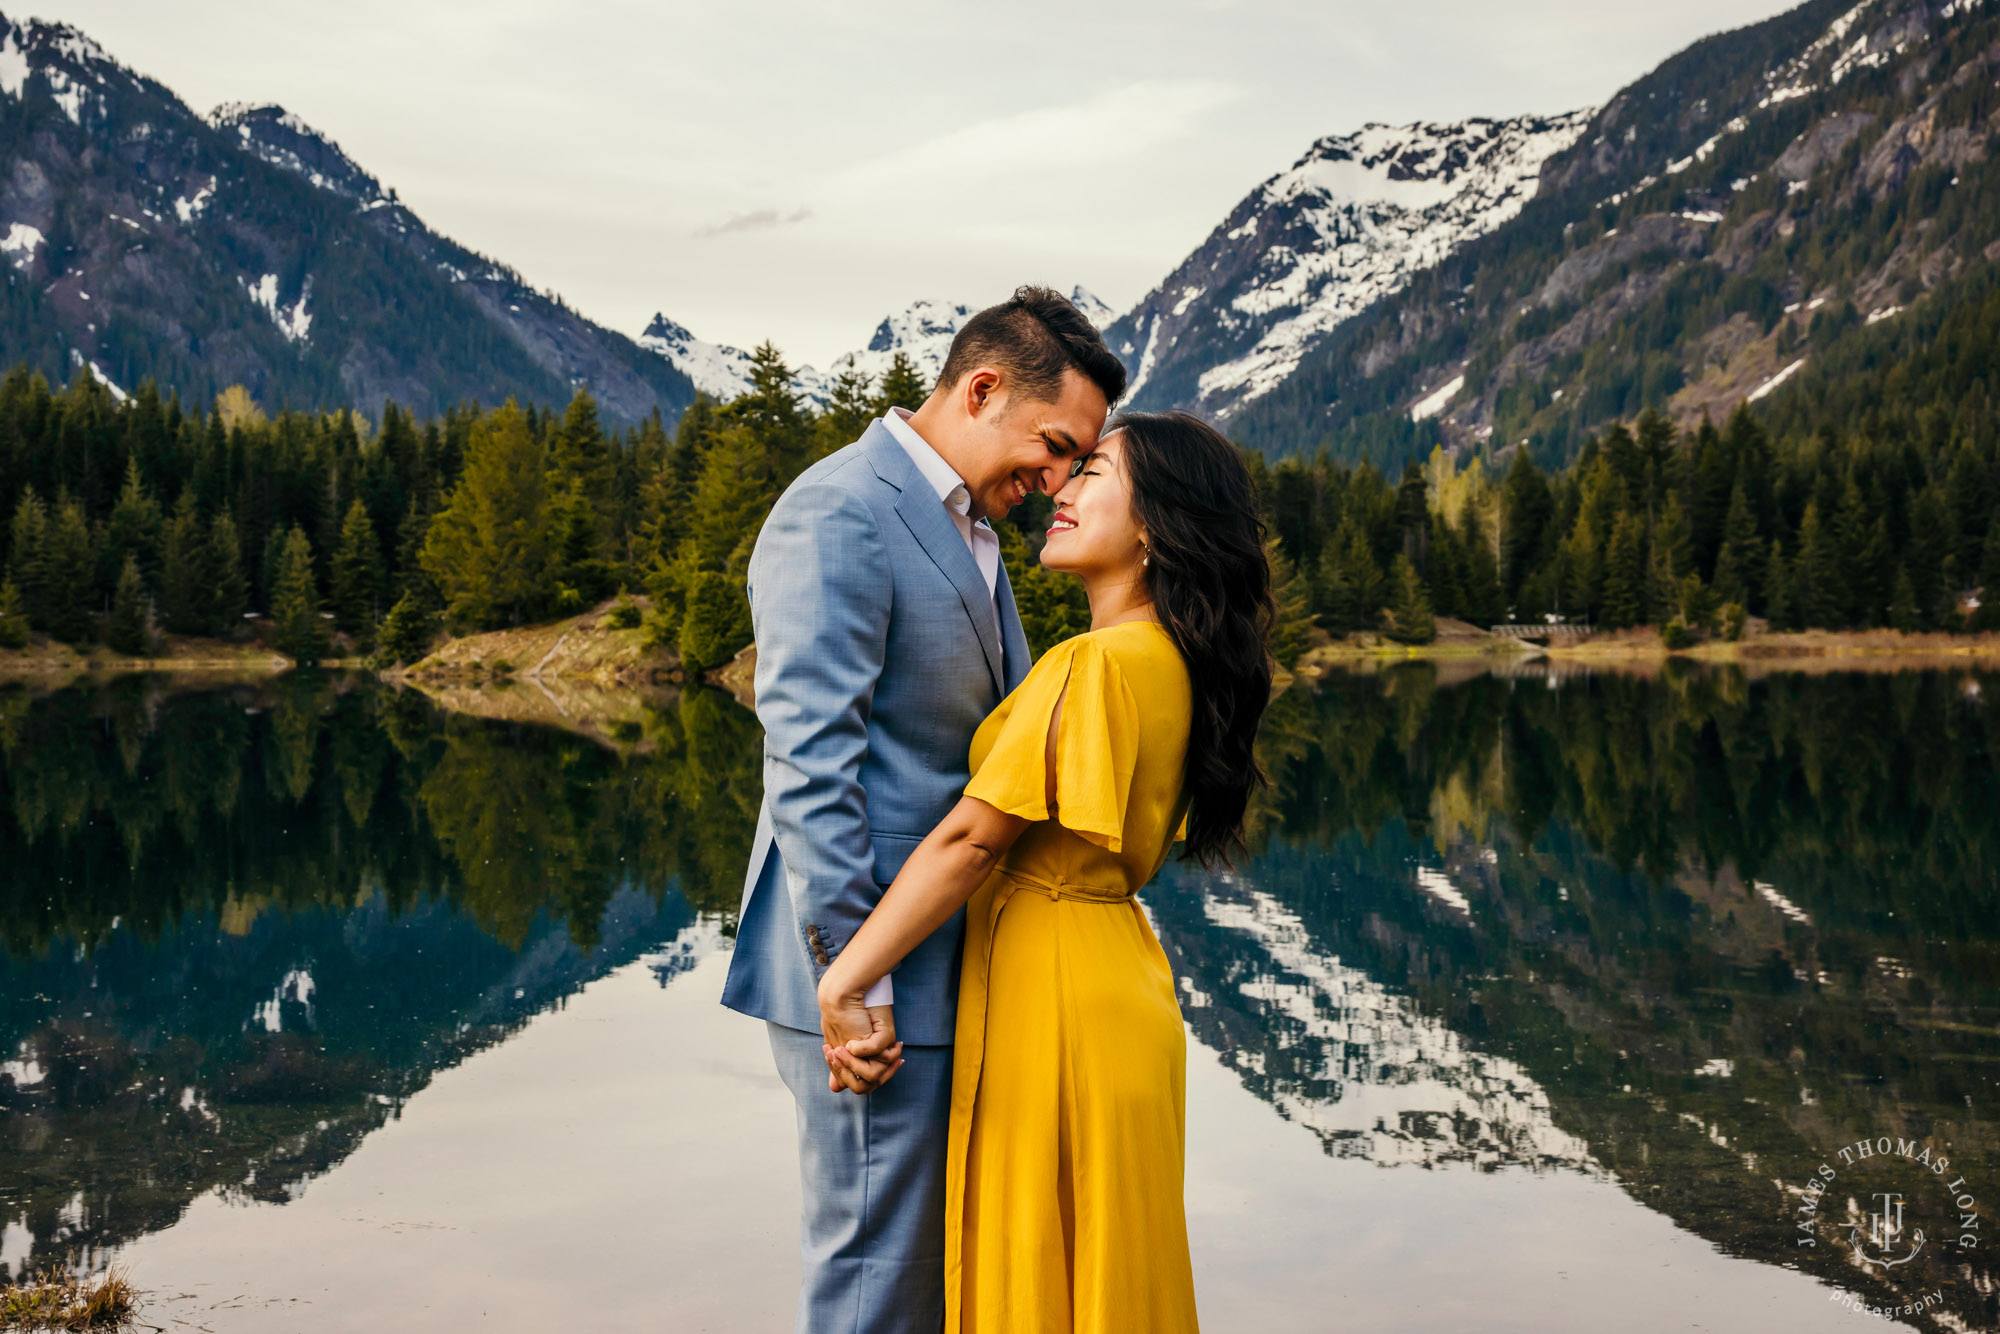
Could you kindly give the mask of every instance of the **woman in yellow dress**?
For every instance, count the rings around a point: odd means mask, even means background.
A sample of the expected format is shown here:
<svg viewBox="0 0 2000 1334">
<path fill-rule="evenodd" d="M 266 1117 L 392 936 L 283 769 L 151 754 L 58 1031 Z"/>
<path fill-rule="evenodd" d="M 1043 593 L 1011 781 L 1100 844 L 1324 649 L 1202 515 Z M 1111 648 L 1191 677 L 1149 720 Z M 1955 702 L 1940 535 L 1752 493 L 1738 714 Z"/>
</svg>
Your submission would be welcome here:
<svg viewBox="0 0 2000 1334">
<path fill-rule="evenodd" d="M 956 1029 L 946 1202 L 946 1334 L 1176 1334 L 1198 1328 L 1184 1212 L 1185 1040 L 1172 973 L 1136 897 L 1181 838 L 1188 858 L 1208 864 L 1239 843 L 1243 812 L 1258 773 L 1251 745 L 1270 691 L 1270 580 L 1251 480 L 1234 446 L 1196 417 L 1129 413 L 1113 422 L 1059 493 L 1042 563 L 1084 580 L 1092 628 L 1050 650 L 975 733 L 965 796 L 915 852 L 821 981 L 820 994 L 831 1081 L 858 1093 L 877 1087 L 900 1063 L 891 1020 L 871 1019 L 863 994 L 963 904 L 969 912 Z"/>
</svg>

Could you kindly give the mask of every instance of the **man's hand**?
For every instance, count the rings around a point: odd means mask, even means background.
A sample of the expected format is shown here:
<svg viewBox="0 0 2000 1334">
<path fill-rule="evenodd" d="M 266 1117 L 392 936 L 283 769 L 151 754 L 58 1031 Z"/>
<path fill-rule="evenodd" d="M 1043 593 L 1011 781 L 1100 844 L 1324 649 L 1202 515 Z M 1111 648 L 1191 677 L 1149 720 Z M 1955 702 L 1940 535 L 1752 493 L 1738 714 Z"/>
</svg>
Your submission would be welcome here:
<svg viewBox="0 0 2000 1334">
<path fill-rule="evenodd" d="M 881 1087 L 903 1063 L 901 1043 L 896 1039 L 892 1005 L 864 1007 L 860 992 L 846 992 L 825 984 L 834 980 L 830 972 L 819 989 L 822 1015 L 823 1052 L 829 1066 L 829 1090 L 865 1094 Z"/>
</svg>

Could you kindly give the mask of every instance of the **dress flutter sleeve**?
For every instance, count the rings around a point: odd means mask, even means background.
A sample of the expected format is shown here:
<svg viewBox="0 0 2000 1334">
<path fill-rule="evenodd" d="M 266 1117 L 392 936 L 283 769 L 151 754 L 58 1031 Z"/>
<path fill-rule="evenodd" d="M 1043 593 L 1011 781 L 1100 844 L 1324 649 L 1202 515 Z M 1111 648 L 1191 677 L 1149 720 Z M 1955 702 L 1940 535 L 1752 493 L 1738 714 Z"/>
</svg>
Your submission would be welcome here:
<svg viewBox="0 0 2000 1334">
<path fill-rule="evenodd" d="M 1032 670 L 1008 701 L 1009 712 L 994 743 L 964 792 L 1000 810 L 1035 822 L 1052 818 L 1079 835 L 1115 853 L 1121 852 L 1126 810 L 1138 751 L 1138 704 L 1115 658 L 1093 639 L 1080 635 L 1053 648 Z M 1051 719 L 1060 700 L 1062 708 L 1057 737 L 1056 804 L 1052 813 L 1046 801 L 1046 745 Z"/>
</svg>

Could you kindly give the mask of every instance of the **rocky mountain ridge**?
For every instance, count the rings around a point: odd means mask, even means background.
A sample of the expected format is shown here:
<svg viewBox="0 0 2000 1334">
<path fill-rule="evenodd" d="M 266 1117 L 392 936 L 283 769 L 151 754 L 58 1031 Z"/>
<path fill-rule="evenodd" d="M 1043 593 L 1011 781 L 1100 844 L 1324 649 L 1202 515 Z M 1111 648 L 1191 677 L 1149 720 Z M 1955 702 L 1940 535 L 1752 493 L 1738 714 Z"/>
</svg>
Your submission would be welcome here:
<svg viewBox="0 0 2000 1334">
<path fill-rule="evenodd" d="M 434 232 L 325 136 L 277 106 L 228 105 L 198 117 L 170 89 L 119 64 L 101 47 L 67 24 L 0 19 L 0 234 L 7 283 L 0 292 L 0 359 L 29 362 L 58 380 L 85 366 L 120 392 L 149 376 L 197 401 L 238 382 L 264 403 L 378 409 L 385 396 L 426 414 L 468 399 L 492 403 L 508 396 L 555 403 L 588 386 L 612 420 L 634 422 L 656 410 L 674 419 L 694 394 L 687 378 L 625 337 L 591 322 L 502 266 Z"/>
<path fill-rule="evenodd" d="M 2000 122 L 2000 12 L 1979 0 L 1811 0 L 1784 15 L 1694 44 L 1614 96 L 1568 145 L 1544 160 L 1532 198 L 1504 224 L 1463 244 L 1309 348 L 1288 377 L 1229 418 L 1238 437 L 1275 455 L 1326 448 L 1390 465 L 1437 447 L 1494 452 L 1526 442 L 1544 459 L 1563 460 L 1605 423 L 1659 405 L 1684 425 L 1811 390 L 1817 367 L 1868 355 L 1856 350 L 1922 305 L 1944 311 L 1980 288 L 2000 253 L 2000 172 L 1992 167 Z"/>
<path fill-rule="evenodd" d="M 808 365 L 797 367 L 795 386 L 808 403 L 825 404 L 835 378 L 845 373 L 861 373 L 878 385 L 899 353 L 908 356 L 926 380 L 934 381 L 941 370 L 953 336 L 979 308 L 965 304 L 919 299 L 903 310 L 883 317 L 864 346 L 835 358 L 824 372 Z M 712 397 L 725 402 L 748 389 L 751 358 L 746 350 L 703 340 L 663 314 L 656 314 L 639 339 L 640 345 L 662 357 Z M 1096 326 L 1103 330 L 1115 316 L 1107 304 L 1079 284 L 1070 291 L 1070 298 Z"/>
<path fill-rule="evenodd" d="M 1512 219 L 1533 195 L 1542 163 L 1578 138 L 1592 113 L 1581 110 L 1560 115 L 1399 126 L 1376 124 L 1318 140 L 1293 166 L 1255 188 L 1157 288 L 1110 327 L 1111 340 L 1133 376 L 1132 401 L 1139 407 L 1183 407 L 1224 418 L 1283 382 L 1327 334 L 1472 239 Z"/>
</svg>

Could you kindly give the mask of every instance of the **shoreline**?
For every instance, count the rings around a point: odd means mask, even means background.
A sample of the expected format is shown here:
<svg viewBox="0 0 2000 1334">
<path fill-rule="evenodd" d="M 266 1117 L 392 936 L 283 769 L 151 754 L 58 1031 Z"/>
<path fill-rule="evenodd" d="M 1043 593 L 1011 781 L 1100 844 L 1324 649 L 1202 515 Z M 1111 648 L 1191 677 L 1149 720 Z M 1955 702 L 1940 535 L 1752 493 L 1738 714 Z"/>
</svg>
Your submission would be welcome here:
<svg viewBox="0 0 2000 1334">
<path fill-rule="evenodd" d="M 1733 667 L 1753 673 L 1924 670 L 1993 666 L 2000 669 L 2000 633 L 1960 634 L 1884 630 L 1775 632 L 1748 634 L 1736 641 L 1711 640 L 1669 651 L 1657 630 L 1645 629 L 1604 633 L 1543 646 L 1465 628 L 1424 645 L 1403 645 L 1369 634 L 1318 643 L 1302 656 L 1291 674 L 1313 680 L 1330 671 L 1382 670 L 1404 662 L 1428 661 L 1461 670 L 1483 667 L 1505 672 L 1538 666 L 1552 672 L 1579 673 L 1596 669 L 1653 674 L 1678 661 L 1716 667 Z"/>
<path fill-rule="evenodd" d="M 1540 662 L 1563 668 L 1660 669 L 1673 660 L 1769 670 L 1879 670 L 2000 665 L 2000 633 L 1958 634 L 1882 630 L 1773 632 L 1748 635 L 1734 642 L 1713 640 L 1670 651 L 1654 629 L 1611 632 L 1543 646 L 1465 628 L 1422 645 L 1405 645 L 1371 633 L 1318 641 L 1282 677 L 1312 680 L 1330 670 L 1375 669 L 1422 661 L 1506 670 Z M 555 622 L 451 639 L 416 664 L 372 669 L 362 657 L 325 658 L 315 665 L 322 670 L 366 671 L 386 681 L 440 691 L 485 688 L 510 683 L 567 683 L 604 689 L 655 689 L 686 684 L 680 665 L 670 653 L 644 646 L 636 629 L 613 629 L 598 622 L 599 611 Z M 0 684 L 139 674 L 270 678 L 296 669 L 293 661 L 264 648 L 192 640 L 153 657 L 132 658 L 45 642 L 23 650 L 0 650 Z M 750 706 L 755 658 L 754 644 L 701 678 Z M 525 665 L 511 659 L 530 646 L 538 650 Z"/>
</svg>

